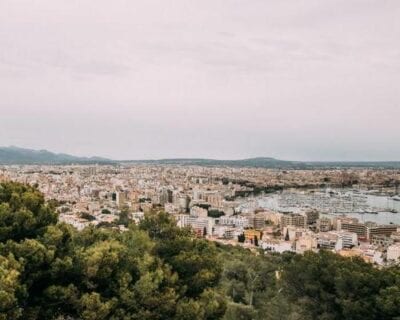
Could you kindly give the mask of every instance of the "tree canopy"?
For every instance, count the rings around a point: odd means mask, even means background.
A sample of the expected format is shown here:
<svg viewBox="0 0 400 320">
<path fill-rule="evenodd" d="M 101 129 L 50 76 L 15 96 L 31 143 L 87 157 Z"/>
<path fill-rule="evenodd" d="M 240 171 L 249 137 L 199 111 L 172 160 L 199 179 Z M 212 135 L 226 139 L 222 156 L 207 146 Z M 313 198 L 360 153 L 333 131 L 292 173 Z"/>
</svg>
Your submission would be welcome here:
<svg viewBox="0 0 400 320">
<path fill-rule="evenodd" d="M 178 228 L 174 219 L 165 212 L 149 213 L 137 227 L 124 218 L 128 230 L 121 232 L 115 228 L 91 227 L 78 231 L 71 226 L 59 222 L 53 207 L 35 187 L 9 182 L 0 184 L 0 320 L 11 319 L 81 319 L 85 320 L 172 319 L 224 319 L 228 320 L 245 319 L 333 319 L 400 319 L 400 271 L 398 267 L 381 270 L 358 259 L 344 258 L 329 252 L 313 253 L 308 251 L 305 255 L 283 254 L 257 254 L 239 247 L 226 246 L 193 237 L 191 230 Z"/>
</svg>

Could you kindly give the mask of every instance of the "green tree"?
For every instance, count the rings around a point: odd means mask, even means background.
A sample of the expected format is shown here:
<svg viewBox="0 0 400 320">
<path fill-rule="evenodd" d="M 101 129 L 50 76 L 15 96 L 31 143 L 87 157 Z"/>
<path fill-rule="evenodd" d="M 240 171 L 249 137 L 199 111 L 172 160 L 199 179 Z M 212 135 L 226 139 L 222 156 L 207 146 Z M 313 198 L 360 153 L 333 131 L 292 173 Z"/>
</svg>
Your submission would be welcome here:
<svg viewBox="0 0 400 320">
<path fill-rule="evenodd" d="M 242 234 L 238 235 L 238 242 L 243 243 L 245 242 L 245 236 L 243 232 Z"/>
<path fill-rule="evenodd" d="M 349 259 L 324 251 L 318 253 L 308 252 L 303 255 L 296 255 L 292 253 L 263 255 L 239 247 L 225 246 L 194 237 L 190 229 L 178 228 L 174 219 L 164 212 L 149 213 L 138 227 L 129 223 L 127 230 L 122 232 L 115 228 L 97 228 L 92 226 L 79 231 L 68 225 L 57 222 L 57 215 L 54 211 L 54 205 L 49 205 L 35 188 L 15 183 L 1 183 L 0 188 L 0 319 L 52 320 L 57 319 L 89 319 L 132 320 L 203 319 L 209 320 L 226 319 L 232 320 L 241 319 L 267 320 L 286 319 L 294 320 L 323 319 L 344 320 L 373 319 L 381 320 L 400 319 L 400 274 L 399 267 L 380 269 L 357 258 Z"/>
<path fill-rule="evenodd" d="M 298 255 L 293 258 L 291 262 L 284 267 L 283 276 L 285 284 L 285 289 L 291 301 L 296 301 L 300 298 L 306 311 L 310 313 L 312 318 L 325 319 L 386 319 L 383 314 L 379 315 L 379 307 L 377 302 L 380 291 L 388 285 L 386 277 L 382 272 L 358 258 L 350 259 L 342 257 L 327 251 L 322 251 L 318 254 L 311 252 L 307 252 L 303 255 Z"/>
<path fill-rule="evenodd" d="M 16 319 L 21 316 L 22 312 L 22 306 L 18 300 L 18 296 L 24 294 L 24 288 L 21 286 L 19 276 L 20 278 L 21 267 L 20 263 L 17 262 L 12 255 L 7 256 L 9 257 L 0 256 L 0 319 L 3 320 L 12 319 Z"/>
</svg>

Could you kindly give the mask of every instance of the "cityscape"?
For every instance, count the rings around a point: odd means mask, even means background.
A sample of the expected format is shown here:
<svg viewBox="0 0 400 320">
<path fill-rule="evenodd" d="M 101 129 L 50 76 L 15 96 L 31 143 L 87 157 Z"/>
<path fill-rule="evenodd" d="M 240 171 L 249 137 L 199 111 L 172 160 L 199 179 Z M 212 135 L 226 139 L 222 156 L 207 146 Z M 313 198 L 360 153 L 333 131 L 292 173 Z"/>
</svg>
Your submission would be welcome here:
<svg viewBox="0 0 400 320">
<path fill-rule="evenodd" d="M 400 320 L 400 0 L 0 0 L 0 320 Z"/>
<path fill-rule="evenodd" d="M 359 256 L 369 263 L 383 266 L 400 263 L 400 170 L 353 169 L 341 170 L 289 170 L 250 168 L 214 167 L 163 165 L 128 165 L 57 165 L 3 166 L 0 170 L 0 181 L 14 181 L 37 186 L 47 199 L 56 201 L 60 221 L 68 223 L 81 230 L 88 226 L 108 226 L 124 230 L 130 222 L 139 223 L 147 212 L 163 211 L 171 215 L 179 227 L 192 229 L 196 236 L 221 243 L 262 250 L 266 253 L 291 251 L 301 254 L 309 250 L 317 252 L 321 249 L 328 249 L 344 256 Z M 369 205 L 368 196 L 382 201 L 381 207 Z M 392 221 L 378 220 L 382 215 Z M 365 216 L 369 216 L 373 221 L 368 221 Z"/>
</svg>

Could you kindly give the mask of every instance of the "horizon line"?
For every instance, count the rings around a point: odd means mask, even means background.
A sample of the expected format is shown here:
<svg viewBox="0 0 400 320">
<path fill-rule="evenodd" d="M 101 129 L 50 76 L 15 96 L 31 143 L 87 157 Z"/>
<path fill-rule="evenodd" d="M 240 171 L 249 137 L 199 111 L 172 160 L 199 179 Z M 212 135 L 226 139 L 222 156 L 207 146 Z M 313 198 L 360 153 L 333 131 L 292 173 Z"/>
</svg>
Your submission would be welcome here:
<svg viewBox="0 0 400 320">
<path fill-rule="evenodd" d="M 7 146 L 0 146 L 0 149 L 12 149 L 10 148 L 18 149 L 34 151 L 38 152 L 43 151 L 49 152 L 58 155 L 66 155 L 75 157 L 80 158 L 101 158 L 105 161 L 123 162 L 138 161 L 136 162 L 145 161 L 156 161 L 179 160 L 202 160 L 225 161 L 241 161 L 259 159 L 270 159 L 279 161 L 290 162 L 317 163 L 387 163 L 391 163 L 400 162 L 400 159 L 396 160 L 288 160 L 283 158 L 272 156 L 252 156 L 241 158 L 230 158 L 208 157 L 168 157 L 146 158 L 126 159 L 122 159 L 110 158 L 106 156 L 90 155 L 92 156 L 83 156 L 64 152 L 60 152 L 52 151 L 48 149 L 34 149 L 30 147 L 20 147 L 13 145 Z"/>
</svg>

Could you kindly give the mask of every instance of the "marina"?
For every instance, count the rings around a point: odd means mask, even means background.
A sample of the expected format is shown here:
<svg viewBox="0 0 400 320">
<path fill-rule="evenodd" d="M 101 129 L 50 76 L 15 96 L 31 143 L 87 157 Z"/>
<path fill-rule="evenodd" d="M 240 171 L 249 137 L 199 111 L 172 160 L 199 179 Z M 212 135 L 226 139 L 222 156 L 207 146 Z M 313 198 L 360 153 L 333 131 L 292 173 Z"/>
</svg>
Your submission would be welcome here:
<svg viewBox="0 0 400 320">
<path fill-rule="evenodd" d="M 327 189 L 309 190 L 299 190 L 291 189 L 276 193 L 255 198 L 250 198 L 237 209 L 245 211 L 257 208 L 262 208 L 284 213 L 297 213 L 309 209 L 316 209 L 324 216 L 339 216 L 343 215 L 358 218 L 361 222 L 371 221 L 380 224 L 400 224 L 400 203 L 396 197 L 392 197 L 376 195 L 371 194 L 367 191 L 352 189 L 337 189 L 325 188 Z"/>
</svg>

